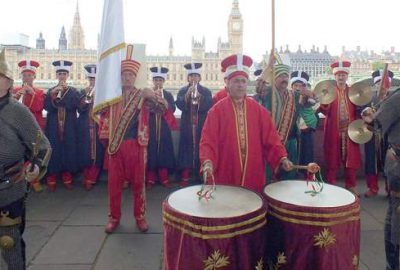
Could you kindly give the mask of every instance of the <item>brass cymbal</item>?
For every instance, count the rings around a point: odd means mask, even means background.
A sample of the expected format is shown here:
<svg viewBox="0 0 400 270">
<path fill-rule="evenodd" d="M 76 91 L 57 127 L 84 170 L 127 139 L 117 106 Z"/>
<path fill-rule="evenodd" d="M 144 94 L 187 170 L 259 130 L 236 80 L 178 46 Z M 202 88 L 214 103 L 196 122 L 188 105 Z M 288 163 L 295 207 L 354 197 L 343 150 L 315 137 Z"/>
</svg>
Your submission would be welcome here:
<svg viewBox="0 0 400 270">
<path fill-rule="evenodd" d="M 329 104 L 335 100 L 337 95 L 336 92 L 335 85 L 336 87 L 336 81 L 334 80 L 322 80 L 324 81 L 319 81 L 316 85 L 313 92 L 314 92 L 318 100 L 321 104 Z"/>
<path fill-rule="evenodd" d="M 368 130 L 363 120 L 359 119 L 358 120 L 354 120 L 348 127 L 348 135 L 351 140 L 356 143 L 360 144 L 364 144 L 369 141 L 370 141 L 373 135 L 373 131 Z"/>
<path fill-rule="evenodd" d="M 372 101 L 373 89 L 369 79 L 364 79 L 366 80 L 362 80 L 355 83 L 350 87 L 348 95 L 351 102 L 356 105 L 359 106 L 364 106 L 371 102 Z"/>
</svg>

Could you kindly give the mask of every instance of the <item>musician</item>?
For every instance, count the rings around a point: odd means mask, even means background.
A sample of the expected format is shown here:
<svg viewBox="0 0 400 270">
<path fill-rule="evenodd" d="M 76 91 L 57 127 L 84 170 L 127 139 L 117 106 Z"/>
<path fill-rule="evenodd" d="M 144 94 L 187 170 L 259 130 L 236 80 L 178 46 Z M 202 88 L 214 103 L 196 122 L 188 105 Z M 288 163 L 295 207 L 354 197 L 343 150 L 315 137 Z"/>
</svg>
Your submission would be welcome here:
<svg viewBox="0 0 400 270">
<path fill-rule="evenodd" d="M 41 65 L 37 62 L 32 60 L 23 60 L 18 63 L 20 69 L 22 80 L 22 86 L 13 88 L 13 96 L 22 103 L 29 108 L 42 130 L 44 130 L 45 126 L 45 119 L 42 114 L 44 105 L 45 95 L 43 90 L 32 85 L 36 77 L 36 70 Z M 36 192 L 40 192 L 44 189 L 39 181 L 32 181 L 31 184 L 32 189 Z"/>
<path fill-rule="evenodd" d="M 44 175 L 51 150 L 49 142 L 30 111 L 24 106 L 12 97 L 10 92 L 13 84 L 13 80 L 12 71 L 5 59 L 4 49 L 0 54 L 0 147 L 0 240 L 0 250 L 2 257 L 6 264 L 6 269 L 21 270 L 26 269 L 25 243 L 22 237 L 25 227 L 25 203 L 27 182 L 35 180 Z"/>
<path fill-rule="evenodd" d="M 18 63 L 20 69 L 22 80 L 22 86 L 14 88 L 13 93 L 14 97 L 18 100 L 21 100 L 23 104 L 27 106 L 34 116 L 42 130 L 44 130 L 45 124 L 45 120 L 42 114 L 43 109 L 44 105 L 44 101 L 45 97 L 44 90 L 33 86 L 33 83 L 36 78 L 36 70 L 41 65 L 37 62 L 32 60 L 23 60 Z"/>
<path fill-rule="evenodd" d="M 100 139 L 105 141 L 109 157 L 108 166 L 109 219 L 105 229 L 105 233 L 113 233 L 119 225 L 121 216 L 121 208 L 122 192 L 124 181 L 130 181 L 133 195 L 134 207 L 134 215 L 138 229 L 142 232 L 146 232 L 149 227 L 145 217 L 145 175 L 147 163 L 147 150 L 149 138 L 149 106 L 154 106 L 155 95 L 153 90 L 149 89 L 137 89 L 135 86 L 136 77 L 142 64 L 137 61 L 132 59 L 133 51 L 133 46 L 128 44 L 127 48 L 126 59 L 121 62 L 121 73 L 122 95 L 115 103 L 108 107 L 106 107 L 101 116 L 99 129 Z"/>
<path fill-rule="evenodd" d="M 202 128 L 208 111 L 213 104 L 211 91 L 200 84 L 201 78 L 201 63 L 189 63 L 184 65 L 188 75 L 187 78 L 188 84 L 180 89 L 177 96 L 176 105 L 182 112 L 180 126 L 180 135 L 178 155 L 178 167 L 181 171 L 181 179 L 180 186 L 183 187 L 188 185 L 191 172 L 196 176 L 199 168 L 199 144 Z"/>
<path fill-rule="evenodd" d="M 387 142 L 386 138 L 379 133 L 374 133 L 373 138 L 364 145 L 365 159 L 365 175 L 368 189 L 365 193 L 364 196 L 368 198 L 373 197 L 377 195 L 379 190 L 378 179 L 379 172 L 383 173 L 384 167 L 384 163 L 387 147 Z M 372 73 L 372 77 L 374 84 L 378 87 L 380 87 L 382 79 L 383 70 L 377 70 Z M 391 80 L 393 77 L 393 72 L 388 70 L 388 81 L 386 86 L 383 82 L 383 88 L 386 93 L 389 89 Z M 377 92 L 373 99 L 371 105 L 375 106 L 379 101 L 378 93 Z"/>
<path fill-rule="evenodd" d="M 56 184 L 57 176 L 60 174 L 65 187 L 70 191 L 73 187 L 73 174 L 77 172 L 78 168 L 77 149 L 77 110 L 79 105 L 80 99 L 77 89 L 68 85 L 67 81 L 70 69 L 73 63 L 66 60 L 59 60 L 52 63 L 56 70 L 56 77 L 58 81 L 57 86 L 49 89 L 46 95 L 44 108 L 47 112 L 47 119 L 45 133 L 49 140 L 53 149 L 53 153 L 49 164 L 47 178 L 46 176 L 48 190 L 52 192 L 56 190 Z"/>
<path fill-rule="evenodd" d="M 399 261 L 400 227 L 400 142 L 400 89 L 397 89 L 388 97 L 382 103 L 376 112 L 370 108 L 366 108 L 362 113 L 362 117 L 365 122 L 370 124 L 374 129 L 380 131 L 381 135 L 387 138 L 388 147 L 386 154 L 384 168 L 388 183 L 390 193 L 385 224 L 385 239 L 386 269 L 399 269 L 400 265 Z"/>
<path fill-rule="evenodd" d="M 163 88 L 163 86 L 167 77 L 168 69 L 164 67 L 152 67 L 150 70 L 152 74 L 153 82 L 153 88 L 157 101 L 156 106 L 150 110 L 149 124 L 150 132 L 150 138 L 148 148 L 148 167 L 146 177 L 146 184 L 149 189 L 154 186 L 158 175 L 161 184 L 165 187 L 170 188 L 171 186 L 169 179 L 169 172 L 172 172 L 175 167 L 175 158 L 171 130 L 177 130 L 177 123 L 174 114 L 176 107 L 172 94 Z"/>
<path fill-rule="evenodd" d="M 89 64 L 84 66 L 86 74 L 89 84 L 86 88 L 81 90 L 80 95 L 80 103 L 78 109 L 79 114 L 78 121 L 78 134 L 77 138 L 79 149 L 78 162 L 79 166 L 83 171 L 83 184 L 86 190 L 91 190 L 99 177 L 104 159 L 104 147 L 101 143 L 98 137 L 98 126 L 92 116 L 93 104 L 95 92 L 96 72 L 96 64 Z"/>
<path fill-rule="evenodd" d="M 358 195 L 356 188 L 357 184 L 356 179 L 356 171 L 361 167 L 361 158 L 359 145 L 350 140 L 348 136 L 348 127 L 350 123 L 358 118 L 357 107 L 350 100 L 348 96 L 349 88 L 347 81 L 351 63 L 347 61 L 341 61 L 330 64 L 336 81 L 336 92 L 337 96 L 333 103 L 321 105 L 319 111 L 325 115 L 324 140 L 324 151 L 327 170 L 326 175 L 328 183 L 332 184 L 336 184 L 336 174 L 342 163 L 345 169 L 345 187 L 349 190 Z"/>
<path fill-rule="evenodd" d="M 291 73 L 290 85 L 293 91 L 300 93 L 299 103 L 302 108 L 299 112 L 299 116 L 297 120 L 297 127 L 300 132 L 299 141 L 299 164 L 305 165 L 310 163 L 314 161 L 314 133 L 317 126 L 318 120 L 312 105 L 315 105 L 315 101 L 313 93 L 309 88 L 310 87 L 309 80 L 309 76 L 306 72 L 302 71 L 295 71 Z M 304 172 L 306 176 L 308 172 Z"/>
<path fill-rule="evenodd" d="M 278 62 L 274 67 L 275 85 L 276 89 L 274 101 L 273 98 L 272 87 L 267 85 L 267 83 L 261 75 L 257 84 L 257 95 L 253 96 L 259 104 L 260 104 L 272 113 L 272 102 L 275 102 L 276 106 L 275 116 L 272 117 L 274 121 L 282 142 L 285 146 L 288 153 L 288 158 L 293 162 L 298 163 L 298 153 L 297 149 L 298 135 L 299 133 L 297 123 L 301 111 L 304 110 L 304 106 L 300 104 L 300 93 L 289 89 L 289 66 L 278 61 Z M 271 168 L 267 168 L 267 179 L 275 178 L 284 179 L 294 179 L 298 178 L 297 174 L 295 170 L 289 171 L 283 171 L 278 175 L 275 174 Z M 272 70 L 275 60 L 274 54 L 271 54 L 271 58 L 267 70 Z"/>
<path fill-rule="evenodd" d="M 288 160 L 286 151 L 276 130 L 269 113 L 252 98 L 247 97 L 247 85 L 249 74 L 249 69 L 253 62 L 249 56 L 243 55 L 231 55 L 222 61 L 221 66 L 226 69 L 227 84 L 229 96 L 216 104 L 210 109 L 204 126 L 200 143 L 200 151 L 201 171 L 214 176 L 216 184 L 231 184 L 239 186 L 243 186 L 261 193 L 265 183 L 265 162 L 267 162 L 275 172 L 282 168 L 286 170 L 291 170 L 292 163 Z"/>
</svg>

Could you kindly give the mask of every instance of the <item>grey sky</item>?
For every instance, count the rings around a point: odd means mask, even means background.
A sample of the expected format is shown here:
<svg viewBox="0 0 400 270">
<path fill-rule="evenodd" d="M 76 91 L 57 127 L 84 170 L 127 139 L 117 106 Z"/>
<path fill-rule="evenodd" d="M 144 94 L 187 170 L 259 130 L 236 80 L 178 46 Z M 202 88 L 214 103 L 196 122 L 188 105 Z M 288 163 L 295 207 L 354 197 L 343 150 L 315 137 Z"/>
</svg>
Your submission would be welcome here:
<svg viewBox="0 0 400 270">
<path fill-rule="evenodd" d="M 314 43 L 322 49 L 325 44 L 331 53 L 338 54 L 343 44 L 349 49 L 354 49 L 358 44 L 363 49 L 380 51 L 395 46 L 397 51 L 400 51 L 400 37 L 397 33 L 399 26 L 398 13 L 400 9 L 400 0 L 365 1 L 361 0 L 337 0 L 333 1 L 323 0 L 276 0 L 276 47 L 290 45 L 290 50 L 296 50 L 300 43 L 303 49 L 309 50 Z M 169 37 L 173 36 L 176 55 L 190 54 L 192 35 L 199 41 L 205 35 L 207 51 L 216 51 L 218 37 L 221 36 L 223 41 L 227 41 L 227 21 L 233 0 L 123 0 L 125 7 L 125 33 L 127 42 L 147 43 L 147 54 L 167 54 Z M 0 43 L 7 42 L 8 33 L 23 33 L 30 36 L 30 45 L 34 46 L 39 32 L 43 32 L 47 48 L 57 47 L 61 26 L 65 25 L 68 36 L 76 6 L 76 0 L 2 0 L 2 14 L 0 18 Z M 240 9 L 244 20 L 244 52 L 258 60 L 265 51 L 271 47 L 271 0 L 239 0 Z M 103 0 L 79 0 L 81 21 L 85 34 L 86 48 L 97 48 L 97 35 L 100 29 Z"/>
</svg>

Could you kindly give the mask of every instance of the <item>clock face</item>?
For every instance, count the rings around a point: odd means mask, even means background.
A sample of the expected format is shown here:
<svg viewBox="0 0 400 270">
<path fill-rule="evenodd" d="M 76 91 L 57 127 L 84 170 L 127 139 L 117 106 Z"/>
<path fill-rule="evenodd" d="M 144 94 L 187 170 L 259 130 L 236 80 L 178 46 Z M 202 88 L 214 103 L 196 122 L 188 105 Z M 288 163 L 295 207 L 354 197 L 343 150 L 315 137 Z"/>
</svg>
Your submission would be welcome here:
<svg viewBox="0 0 400 270">
<path fill-rule="evenodd" d="M 232 26 L 233 30 L 240 30 L 241 26 L 239 22 L 234 22 Z"/>
</svg>

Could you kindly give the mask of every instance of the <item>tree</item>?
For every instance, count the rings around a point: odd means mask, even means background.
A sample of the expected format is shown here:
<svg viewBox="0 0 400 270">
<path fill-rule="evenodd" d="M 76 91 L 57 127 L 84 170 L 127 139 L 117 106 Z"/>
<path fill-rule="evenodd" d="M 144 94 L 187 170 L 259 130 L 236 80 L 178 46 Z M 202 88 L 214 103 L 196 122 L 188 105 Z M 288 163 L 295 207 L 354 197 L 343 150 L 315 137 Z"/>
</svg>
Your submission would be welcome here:
<svg viewBox="0 0 400 270">
<path fill-rule="evenodd" d="M 373 70 L 384 69 L 384 67 L 385 63 L 378 61 L 377 62 L 373 62 L 372 64 L 372 68 Z"/>
</svg>

